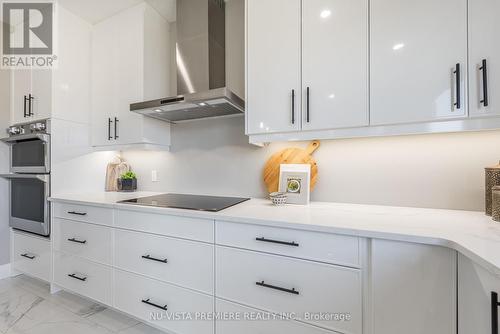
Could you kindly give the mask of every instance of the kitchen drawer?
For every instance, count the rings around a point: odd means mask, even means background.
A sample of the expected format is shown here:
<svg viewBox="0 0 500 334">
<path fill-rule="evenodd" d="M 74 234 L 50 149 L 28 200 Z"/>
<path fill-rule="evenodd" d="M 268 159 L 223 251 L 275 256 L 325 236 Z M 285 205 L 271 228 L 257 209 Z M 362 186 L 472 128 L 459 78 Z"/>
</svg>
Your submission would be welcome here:
<svg viewBox="0 0 500 334">
<path fill-rule="evenodd" d="M 149 213 L 136 211 L 122 210 L 115 210 L 115 226 L 121 228 L 176 237 L 213 243 L 214 241 L 214 220 L 159 214 Z"/>
<path fill-rule="evenodd" d="M 112 299 L 112 268 L 99 264 L 77 257 L 71 255 L 58 252 L 54 252 L 54 283 L 63 288 L 67 289 L 85 297 L 92 299 L 107 305 L 111 305 Z"/>
<path fill-rule="evenodd" d="M 68 253 L 101 263 L 111 265 L 112 261 L 112 229 L 107 227 L 55 218 L 53 222 L 53 229 L 54 249 L 60 251 Z"/>
<path fill-rule="evenodd" d="M 243 224 L 220 221 L 216 221 L 216 244 L 248 249 L 299 258 L 336 264 L 355 267 L 359 267 L 360 263 L 359 238 L 332 234 L 312 232 L 280 228 L 247 224 Z"/>
<path fill-rule="evenodd" d="M 12 268 L 15 270 L 43 280 L 49 282 L 51 281 L 51 247 L 50 240 L 44 238 L 16 232 L 11 233 L 13 246 L 12 249 Z"/>
<path fill-rule="evenodd" d="M 214 333 L 214 324 L 213 320 L 206 320 L 200 317 L 204 315 L 208 317 L 212 315 L 214 310 L 214 301 L 213 297 L 188 290 L 130 273 L 115 269 L 114 275 L 115 279 L 115 288 L 114 307 L 121 311 L 128 313 L 144 321 L 152 323 L 154 326 L 177 333 L 186 334 L 210 334 Z"/>
<path fill-rule="evenodd" d="M 216 293 L 218 297 L 260 309 L 277 313 L 294 313 L 298 319 L 333 330 L 345 333 L 362 334 L 362 282 L 360 270 L 260 253 L 217 246 L 216 251 Z M 322 318 L 318 319 L 314 318 L 321 315 L 332 318 L 332 320 Z M 339 322 L 338 317 L 343 318 Z"/>
<path fill-rule="evenodd" d="M 115 233 L 115 266 L 119 268 L 175 284 L 213 294 L 214 284 L 214 246 L 203 243 L 165 237 L 117 229 Z"/>
<path fill-rule="evenodd" d="M 335 332 L 322 329 L 291 320 L 285 320 L 274 315 L 268 312 L 264 312 L 229 302 L 218 299 L 216 301 L 216 312 L 230 318 L 228 319 L 218 319 L 216 324 L 217 334 L 275 334 L 279 333 L 294 334 L 335 334 Z"/>
<path fill-rule="evenodd" d="M 62 203 L 54 203 L 53 206 L 54 217 L 73 220 L 83 222 L 87 222 L 102 225 L 113 226 L 113 210 L 108 208 L 99 207 L 93 206 L 81 205 Z"/>
</svg>

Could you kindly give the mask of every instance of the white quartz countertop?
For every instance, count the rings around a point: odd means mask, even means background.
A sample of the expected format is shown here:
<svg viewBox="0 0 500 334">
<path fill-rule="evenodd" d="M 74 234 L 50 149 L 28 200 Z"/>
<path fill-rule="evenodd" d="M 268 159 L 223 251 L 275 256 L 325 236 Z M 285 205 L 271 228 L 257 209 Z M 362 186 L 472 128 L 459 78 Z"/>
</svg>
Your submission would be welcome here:
<svg viewBox="0 0 500 334">
<path fill-rule="evenodd" d="M 116 203 L 121 200 L 154 195 L 159 194 L 150 192 L 120 193 L 103 193 L 92 194 L 76 194 L 58 195 L 51 198 L 51 202 L 65 202 L 163 214 L 205 218 L 296 229 L 393 240 L 444 246 L 457 250 L 494 274 L 500 276 L 500 223 L 494 222 L 482 212 L 365 205 L 317 202 L 313 202 L 308 206 L 287 205 L 278 207 L 263 199 L 253 199 L 217 213 L 176 209 L 150 207 Z"/>
</svg>

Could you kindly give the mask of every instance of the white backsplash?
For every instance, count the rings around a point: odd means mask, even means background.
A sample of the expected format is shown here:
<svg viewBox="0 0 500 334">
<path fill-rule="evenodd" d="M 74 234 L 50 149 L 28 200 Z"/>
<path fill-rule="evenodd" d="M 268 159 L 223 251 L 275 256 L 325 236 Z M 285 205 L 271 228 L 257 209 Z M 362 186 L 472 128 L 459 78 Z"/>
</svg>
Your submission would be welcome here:
<svg viewBox="0 0 500 334">
<path fill-rule="evenodd" d="M 500 158 L 500 131 L 353 139 L 321 142 L 321 146 L 314 155 L 318 163 L 319 173 L 318 184 L 312 195 L 313 201 L 322 201 L 473 210 L 484 210 L 484 167 L 495 164 Z M 262 177 L 262 169 L 266 161 L 274 152 L 289 146 L 305 147 L 308 143 L 275 143 L 263 148 L 251 146 L 244 134 L 244 118 L 210 120 L 174 125 L 172 129 L 172 152 L 124 152 L 123 154 L 138 175 L 140 190 L 205 194 L 265 197 L 266 192 Z M 151 170 L 157 170 L 159 182 L 151 182 Z"/>
</svg>

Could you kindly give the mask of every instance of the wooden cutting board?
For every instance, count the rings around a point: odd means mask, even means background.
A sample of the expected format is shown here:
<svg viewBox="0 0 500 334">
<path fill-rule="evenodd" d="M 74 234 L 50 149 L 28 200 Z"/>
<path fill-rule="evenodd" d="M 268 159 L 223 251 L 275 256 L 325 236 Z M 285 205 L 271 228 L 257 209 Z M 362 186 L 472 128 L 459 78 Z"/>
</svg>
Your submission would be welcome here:
<svg viewBox="0 0 500 334">
<path fill-rule="evenodd" d="M 311 156 L 320 146 L 320 141 L 312 141 L 306 149 L 296 148 L 287 148 L 273 155 L 267 162 L 264 168 L 263 175 L 265 183 L 269 192 L 270 193 L 278 191 L 280 168 L 281 164 L 311 164 L 311 174 L 310 189 L 313 190 L 317 180 L 318 168 L 315 159 Z"/>
</svg>

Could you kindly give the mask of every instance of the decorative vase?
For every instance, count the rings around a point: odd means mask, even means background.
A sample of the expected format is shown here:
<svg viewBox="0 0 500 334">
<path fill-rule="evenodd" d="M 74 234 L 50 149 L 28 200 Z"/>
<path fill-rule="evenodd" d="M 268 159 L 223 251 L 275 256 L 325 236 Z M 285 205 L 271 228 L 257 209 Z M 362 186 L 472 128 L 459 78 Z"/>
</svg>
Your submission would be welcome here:
<svg viewBox="0 0 500 334">
<path fill-rule="evenodd" d="M 500 162 L 498 165 L 486 168 L 485 169 L 485 202 L 486 206 L 485 210 L 487 215 L 492 216 L 492 188 L 495 186 L 500 186 Z"/>
</svg>

